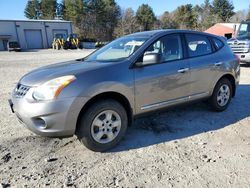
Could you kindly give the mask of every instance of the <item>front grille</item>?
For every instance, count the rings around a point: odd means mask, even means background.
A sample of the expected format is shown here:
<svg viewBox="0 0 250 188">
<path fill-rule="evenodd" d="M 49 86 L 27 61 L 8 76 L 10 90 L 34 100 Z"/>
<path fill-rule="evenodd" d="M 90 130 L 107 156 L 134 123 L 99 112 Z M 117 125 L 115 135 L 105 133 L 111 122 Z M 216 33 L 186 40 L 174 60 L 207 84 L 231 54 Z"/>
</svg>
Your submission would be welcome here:
<svg viewBox="0 0 250 188">
<path fill-rule="evenodd" d="M 16 88 L 15 88 L 13 93 L 15 97 L 20 98 L 24 97 L 28 91 L 29 91 L 30 87 L 20 84 L 17 84 Z"/>
<path fill-rule="evenodd" d="M 231 48 L 234 53 L 248 53 L 249 49 L 249 47 L 250 46 L 246 45 L 239 43 L 241 44 L 234 45 L 236 44 L 231 44 L 230 46 Z"/>
</svg>

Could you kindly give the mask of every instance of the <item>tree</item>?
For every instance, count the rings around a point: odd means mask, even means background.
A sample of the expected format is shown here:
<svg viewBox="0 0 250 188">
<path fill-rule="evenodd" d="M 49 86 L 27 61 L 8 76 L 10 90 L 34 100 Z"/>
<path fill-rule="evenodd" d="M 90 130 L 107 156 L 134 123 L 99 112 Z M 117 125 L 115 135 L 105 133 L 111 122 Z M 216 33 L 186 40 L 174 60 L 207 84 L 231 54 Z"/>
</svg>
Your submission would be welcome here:
<svg viewBox="0 0 250 188">
<path fill-rule="evenodd" d="M 77 13 L 76 8 L 75 1 L 69 0 L 64 0 L 62 1 L 63 9 L 63 19 L 65 20 L 69 20 L 74 22 L 76 19 Z"/>
<path fill-rule="evenodd" d="M 118 20 L 120 16 L 121 12 L 120 8 L 115 1 L 116 0 L 102 0 L 104 1 L 104 5 L 102 14 L 98 15 L 101 22 L 102 34 L 103 38 L 109 41 L 113 39 L 113 36 L 114 30 L 118 23 Z"/>
<path fill-rule="evenodd" d="M 84 24 L 84 28 L 87 32 L 83 35 L 89 38 L 93 38 L 104 41 L 108 41 L 112 40 L 115 28 L 117 25 L 120 15 L 120 8 L 115 1 L 115 0 L 86 0 L 84 1 L 85 9 Z"/>
<path fill-rule="evenodd" d="M 180 6 L 179 6 L 175 12 L 174 13 L 175 22 L 179 24 L 179 28 L 184 29 L 193 29 L 197 28 L 197 18 L 193 11 L 193 7 L 192 4 L 188 4 Z"/>
<path fill-rule="evenodd" d="M 62 3 L 57 3 L 56 12 L 55 19 L 63 19 L 64 8 L 64 4 L 61 2 Z"/>
<path fill-rule="evenodd" d="M 178 25 L 175 21 L 173 17 L 173 14 L 168 12 L 167 10 L 160 18 L 161 26 L 162 29 L 177 29 L 178 27 Z"/>
<path fill-rule="evenodd" d="M 62 0 L 62 5 L 63 19 L 67 20 L 72 21 L 76 31 L 79 35 L 83 35 L 84 34 L 84 30 L 88 28 L 85 28 L 84 26 L 85 12 L 85 8 L 84 4 L 82 0 L 64 0 L 63 2 Z"/>
<path fill-rule="evenodd" d="M 247 13 L 247 18 L 245 19 L 250 19 L 250 7 L 249 5 L 248 15 Z"/>
<path fill-rule="evenodd" d="M 214 0 L 212 4 L 212 13 L 217 16 L 215 16 L 215 22 L 229 22 L 230 18 L 236 13 L 232 10 L 234 10 L 234 7 L 232 3 L 228 0 Z"/>
<path fill-rule="evenodd" d="M 40 4 L 38 0 L 29 0 L 26 5 L 24 12 L 25 17 L 29 19 L 40 19 L 41 13 Z"/>
<path fill-rule="evenodd" d="M 138 31 L 138 25 L 136 21 L 135 13 L 132 8 L 128 8 L 122 11 L 121 10 L 121 15 L 119 19 L 117 27 L 115 29 L 115 36 L 117 37 L 133 33 L 137 31 Z"/>
<path fill-rule="evenodd" d="M 233 17 L 232 15 L 232 19 L 231 17 L 230 22 L 237 23 L 241 22 L 241 21 L 246 19 L 247 17 L 247 12 L 244 10 L 239 10 L 241 11 L 237 11 Z"/>
<path fill-rule="evenodd" d="M 83 37 L 85 38 L 89 38 L 94 39 L 103 40 L 103 36 L 105 33 L 105 31 L 103 31 L 103 20 L 105 15 L 104 6 L 105 8 L 104 1 L 102 0 L 94 0 L 96 1 L 90 0 L 85 0 L 84 3 L 84 11 L 85 9 L 84 18 L 83 16 L 84 21 L 82 23 L 83 29 L 82 29 L 84 33 L 83 32 Z"/>
<path fill-rule="evenodd" d="M 56 15 L 57 5 L 57 1 L 55 0 L 41 0 L 40 4 L 41 8 L 41 14 L 42 12 L 41 18 L 44 19 L 54 19 Z"/>
<path fill-rule="evenodd" d="M 140 26 L 140 30 L 142 31 L 143 29 L 143 31 L 152 29 L 154 23 L 156 19 L 156 18 L 152 9 L 149 5 L 145 4 L 142 4 L 138 9 L 136 13 L 136 17 L 137 21 Z"/>
<path fill-rule="evenodd" d="M 209 0 L 205 0 L 203 4 L 202 3 L 199 9 L 197 6 L 194 8 L 195 10 L 198 14 L 198 18 L 197 23 L 198 21 L 197 25 L 198 23 L 199 30 L 204 31 L 209 28 L 213 25 L 214 25 L 215 21 L 214 23 L 214 14 L 212 12 L 212 6 Z"/>
<path fill-rule="evenodd" d="M 113 39 L 114 30 L 117 25 L 120 15 L 120 8 L 114 0 L 65 0 L 62 2 L 63 6 L 63 17 L 65 20 L 69 20 L 74 23 L 75 29 L 80 36 L 86 39 L 97 39 L 103 41 L 109 41 Z"/>
</svg>

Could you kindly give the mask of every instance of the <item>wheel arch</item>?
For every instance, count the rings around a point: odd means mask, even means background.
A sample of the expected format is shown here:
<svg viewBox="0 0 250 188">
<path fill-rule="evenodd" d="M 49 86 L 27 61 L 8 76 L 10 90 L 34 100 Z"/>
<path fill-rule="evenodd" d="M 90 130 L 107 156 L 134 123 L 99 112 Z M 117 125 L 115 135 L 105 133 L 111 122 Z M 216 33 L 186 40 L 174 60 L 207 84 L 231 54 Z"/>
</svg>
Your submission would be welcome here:
<svg viewBox="0 0 250 188">
<path fill-rule="evenodd" d="M 133 110 L 129 101 L 125 96 L 120 93 L 116 92 L 105 92 L 96 95 L 89 100 L 87 101 L 89 102 L 85 103 L 80 112 L 77 119 L 76 128 L 75 132 L 76 131 L 80 125 L 80 119 L 82 115 L 90 106 L 100 100 L 111 99 L 118 101 L 124 108 L 126 110 L 128 118 L 129 124 L 130 125 L 132 124 L 133 120 Z"/>
<path fill-rule="evenodd" d="M 236 81 L 233 75 L 230 74 L 226 74 L 222 76 L 216 83 L 216 84 L 221 80 L 225 78 L 227 79 L 231 82 L 232 86 L 232 97 L 234 97 L 236 93 Z"/>
</svg>

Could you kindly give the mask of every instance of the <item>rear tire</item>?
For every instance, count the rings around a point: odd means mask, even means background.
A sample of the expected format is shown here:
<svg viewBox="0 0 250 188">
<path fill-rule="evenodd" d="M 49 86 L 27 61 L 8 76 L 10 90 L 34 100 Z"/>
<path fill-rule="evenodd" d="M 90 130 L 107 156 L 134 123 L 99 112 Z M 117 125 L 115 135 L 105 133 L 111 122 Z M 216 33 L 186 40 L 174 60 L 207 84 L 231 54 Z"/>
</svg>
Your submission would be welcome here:
<svg viewBox="0 0 250 188">
<path fill-rule="evenodd" d="M 228 106 L 231 100 L 232 96 L 232 86 L 231 82 L 227 79 L 225 78 L 221 78 L 223 79 L 219 80 L 215 87 L 212 95 L 210 99 L 210 103 L 212 110 L 217 111 L 224 111 Z"/>
<path fill-rule="evenodd" d="M 126 132 L 128 124 L 128 119 L 126 111 L 120 103 L 116 101 L 111 99 L 102 100 L 95 103 L 88 108 L 81 117 L 80 122 L 76 130 L 76 134 L 79 140 L 89 149 L 93 151 L 100 152 L 105 151 L 112 148 L 119 143 L 124 136 Z"/>
</svg>

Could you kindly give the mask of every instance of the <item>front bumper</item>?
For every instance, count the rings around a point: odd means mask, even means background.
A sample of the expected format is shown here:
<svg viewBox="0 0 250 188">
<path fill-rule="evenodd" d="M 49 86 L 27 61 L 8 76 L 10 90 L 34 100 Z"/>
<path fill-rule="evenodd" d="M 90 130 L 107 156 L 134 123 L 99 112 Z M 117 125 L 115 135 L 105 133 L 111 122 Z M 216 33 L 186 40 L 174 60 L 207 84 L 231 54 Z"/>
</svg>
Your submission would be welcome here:
<svg viewBox="0 0 250 188">
<path fill-rule="evenodd" d="M 250 52 L 248 53 L 235 53 L 235 55 L 237 55 L 239 57 L 240 61 L 246 63 L 250 63 Z"/>
<path fill-rule="evenodd" d="M 13 95 L 9 102 L 11 108 L 21 123 L 25 124 L 28 129 L 37 134 L 42 136 L 51 137 L 66 137 L 74 135 L 77 122 L 78 116 L 87 98 L 79 97 L 69 98 L 53 100 L 49 101 L 33 101 L 26 98 L 15 98 Z"/>
</svg>

